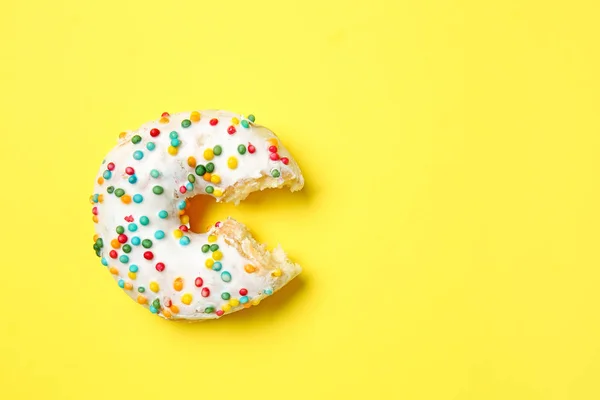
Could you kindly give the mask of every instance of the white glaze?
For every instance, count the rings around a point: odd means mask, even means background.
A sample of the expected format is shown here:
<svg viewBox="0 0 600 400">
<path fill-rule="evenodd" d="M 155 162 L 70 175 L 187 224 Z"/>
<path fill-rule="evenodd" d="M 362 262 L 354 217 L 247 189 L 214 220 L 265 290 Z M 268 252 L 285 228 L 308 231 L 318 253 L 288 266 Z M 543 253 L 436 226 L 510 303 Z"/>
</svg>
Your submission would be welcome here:
<svg viewBox="0 0 600 400">
<path fill-rule="evenodd" d="M 246 273 L 244 266 L 256 262 L 244 256 L 217 234 L 217 243 L 222 254 L 222 270 L 215 271 L 205 266 L 206 259 L 211 257 L 212 252 L 202 253 L 201 246 L 208 243 L 208 236 L 219 229 L 214 229 L 204 234 L 184 233 L 190 240 L 189 245 L 182 245 L 172 232 L 180 226 L 178 204 L 184 199 L 199 194 L 207 194 L 205 190 L 208 185 L 223 191 L 237 183 L 269 176 L 274 168 L 281 172 L 281 177 L 271 180 L 270 187 L 281 187 L 284 183 L 297 190 L 303 186 L 303 178 L 297 165 L 287 150 L 278 142 L 278 155 L 289 159 L 289 165 L 269 159 L 268 140 L 277 137 L 265 127 L 252 124 L 247 128 L 231 122 L 233 118 L 244 120 L 242 115 L 224 111 L 200 111 L 201 119 L 187 128 L 182 128 L 182 120 L 190 118 L 190 112 L 172 114 L 168 123 L 153 121 L 142 125 L 138 130 L 129 132 L 120 139 L 118 145 L 106 156 L 96 179 L 104 175 L 110 162 L 116 164 L 111 177 L 100 184 L 97 179 L 94 189 L 94 205 L 97 211 L 96 231 L 104 243 L 100 253 L 103 263 L 118 270 L 114 280 L 132 284 L 133 289 L 124 291 L 135 300 L 141 294 L 147 298 L 145 307 L 149 308 L 155 299 L 159 299 L 162 308 L 167 298 L 180 309 L 178 314 L 171 313 L 173 319 L 206 319 L 219 317 L 215 312 L 205 313 L 206 307 L 213 307 L 218 311 L 229 301 L 221 299 L 221 293 L 228 292 L 232 298 L 240 299 L 239 289 L 245 288 L 250 303 L 257 304 L 268 292 L 278 289 L 299 272 L 282 274 L 279 278 L 265 271 L 258 273 Z M 194 156 L 198 164 L 215 163 L 215 172 L 222 179 L 219 184 L 210 183 L 195 174 L 187 161 L 189 156 Z M 122 248 L 116 249 L 118 256 L 127 255 L 130 261 L 124 263 L 109 256 L 111 240 L 118 237 L 116 227 L 122 225 L 132 250 L 126 255 Z M 138 193 L 143 196 L 143 202 L 126 204 L 114 194 L 106 193 L 109 186 L 122 189 L 131 197 Z M 180 143 L 177 155 L 170 155 L 167 150 L 171 142 L 169 133 L 176 130 Z M 204 149 L 222 146 L 222 154 L 208 161 L 203 158 Z M 182 194 L 178 188 L 187 184 L 189 173 L 196 177 L 193 190 Z M 238 144 L 255 145 L 256 153 L 240 155 L 237 150 Z M 153 247 L 146 249 L 141 245 L 132 245 L 132 238 L 137 236 L 141 240 L 150 239 Z M 134 167 L 137 182 L 131 184 L 125 167 Z M 226 162 L 231 155 L 238 159 L 237 169 L 230 169 Z M 177 292 L 172 285 L 176 278 L 183 279 L 184 289 Z M 137 227 L 135 233 L 128 229 L 127 216 L 132 216 Z M 130 265 L 135 265 L 139 268 L 134 280 L 128 276 Z M 182 304 L 181 299 L 184 294 L 191 294 L 193 299 L 190 305 Z M 225 270 L 233 276 L 230 282 L 224 282 L 220 276 Z M 156 294 L 150 290 L 150 282 L 157 282 L 160 288 Z M 154 194 L 152 188 L 157 185 L 163 186 L 164 194 Z M 200 289 L 193 283 L 198 276 L 205 281 Z M 147 260 L 142 256 L 146 250 L 154 254 L 153 260 Z M 207 286 L 211 292 L 208 297 L 201 297 L 201 290 Z M 134 159 L 133 154 L 137 150 L 144 152 L 141 160 Z M 160 133 L 156 138 L 149 135 L 152 128 L 160 129 Z M 155 265 L 162 261 L 166 267 L 162 272 L 157 271 Z M 165 235 L 163 239 L 155 239 L 156 230 L 162 230 Z M 242 304 L 225 311 L 225 315 L 243 308 Z M 131 137 L 141 135 L 142 141 L 137 144 L 132 143 Z M 150 219 L 146 227 L 139 222 L 143 215 Z M 163 209 L 169 213 L 165 220 L 157 215 Z M 226 129 L 233 124 L 237 132 L 229 135 Z M 156 144 L 153 152 L 146 148 L 148 141 Z M 151 176 L 153 168 L 160 172 L 158 179 Z M 215 127 L 208 122 L 213 118 L 220 120 Z M 97 194 L 102 194 L 103 202 L 97 202 Z M 146 288 L 144 293 L 137 292 L 139 287 Z M 165 316 L 159 308 L 158 315 Z"/>
</svg>

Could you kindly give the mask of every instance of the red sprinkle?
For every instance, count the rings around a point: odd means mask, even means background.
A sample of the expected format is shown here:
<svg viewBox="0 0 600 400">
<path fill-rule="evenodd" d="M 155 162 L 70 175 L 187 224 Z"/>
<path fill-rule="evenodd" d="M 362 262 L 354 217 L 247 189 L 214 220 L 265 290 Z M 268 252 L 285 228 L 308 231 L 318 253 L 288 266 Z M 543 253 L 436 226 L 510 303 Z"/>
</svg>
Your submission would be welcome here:
<svg viewBox="0 0 600 400">
<path fill-rule="evenodd" d="M 120 234 L 117 239 L 118 239 L 118 242 L 123 244 L 127 242 L 128 238 L 125 234 Z"/>
<path fill-rule="evenodd" d="M 125 221 L 129 222 L 133 222 L 134 220 L 133 216 L 132 215 L 128 215 L 130 216 L 126 216 L 125 219 L 124 217 Z"/>
<path fill-rule="evenodd" d="M 93 215 L 98 215 L 98 211 L 97 207 L 93 207 L 92 210 Z"/>
<path fill-rule="evenodd" d="M 113 171 L 115 168 L 115 164 L 113 162 L 109 162 L 111 163 L 108 163 L 107 168 L 109 171 Z"/>
<path fill-rule="evenodd" d="M 125 169 L 126 174 L 131 175 L 133 175 L 135 172 L 134 168 L 130 167 L 126 167 L 126 171 Z"/>
<path fill-rule="evenodd" d="M 109 256 L 114 259 L 116 259 L 118 255 L 116 251 L 115 250 L 111 250 L 109 253 Z"/>
<path fill-rule="evenodd" d="M 172 302 L 170 298 L 166 298 L 164 303 L 165 307 L 166 307 L 170 308 L 172 304 Z"/>
<path fill-rule="evenodd" d="M 214 126 L 218 124 L 218 119 L 214 118 L 209 121 L 210 125 Z"/>
<path fill-rule="evenodd" d="M 160 130 L 156 128 L 154 128 L 150 130 L 150 135 L 153 137 L 155 137 L 159 136 L 160 132 Z"/>
<path fill-rule="evenodd" d="M 274 153 L 276 153 L 278 150 L 277 146 L 271 146 L 268 148 L 269 152 Z"/>
<path fill-rule="evenodd" d="M 184 194 L 185 192 L 186 194 L 187 190 L 185 186 L 181 186 L 179 189 L 180 193 Z"/>
<path fill-rule="evenodd" d="M 248 152 L 252 154 L 255 153 L 256 149 L 255 146 L 249 143 L 249 144 L 247 148 Z"/>
<path fill-rule="evenodd" d="M 279 155 L 276 153 L 271 153 L 269 157 L 270 157 L 271 160 L 276 161 L 279 159 Z"/>
<path fill-rule="evenodd" d="M 152 260 L 154 257 L 153 253 L 150 251 L 145 251 L 143 255 L 145 259 L 150 260 Z"/>
<path fill-rule="evenodd" d="M 195 286 L 198 287 L 202 287 L 203 283 L 203 279 L 201 277 L 197 277 L 195 280 Z"/>
<path fill-rule="evenodd" d="M 236 133 L 236 130 L 234 126 L 229 126 L 227 130 L 227 131 L 230 135 L 234 135 L 232 134 Z"/>
<path fill-rule="evenodd" d="M 210 290 L 206 287 L 204 287 L 201 292 L 202 297 L 208 297 L 210 294 Z"/>
<path fill-rule="evenodd" d="M 289 163 L 289 159 L 286 157 L 282 157 L 281 160 L 283 164 L 288 165 Z"/>
<path fill-rule="evenodd" d="M 167 112 L 163 112 L 161 115 L 161 117 L 168 117 L 171 115 Z"/>
<path fill-rule="evenodd" d="M 158 272 L 160 272 L 164 271 L 165 267 L 165 264 L 161 262 L 160 262 L 158 263 L 157 263 L 155 267 Z"/>
<path fill-rule="evenodd" d="M 218 228 L 221 226 L 221 222 L 219 221 L 217 221 L 214 226 Z"/>
<path fill-rule="evenodd" d="M 180 224 L 179 229 L 184 232 L 188 232 L 188 227 L 185 225 L 181 225 Z"/>
<path fill-rule="evenodd" d="M 247 289 L 243 288 L 239 290 L 239 294 L 242 296 L 244 296 L 248 294 L 248 293 Z"/>
<path fill-rule="evenodd" d="M 224 313 L 224 311 L 222 310 L 217 310 L 216 313 L 217 316 L 222 316 Z"/>
</svg>

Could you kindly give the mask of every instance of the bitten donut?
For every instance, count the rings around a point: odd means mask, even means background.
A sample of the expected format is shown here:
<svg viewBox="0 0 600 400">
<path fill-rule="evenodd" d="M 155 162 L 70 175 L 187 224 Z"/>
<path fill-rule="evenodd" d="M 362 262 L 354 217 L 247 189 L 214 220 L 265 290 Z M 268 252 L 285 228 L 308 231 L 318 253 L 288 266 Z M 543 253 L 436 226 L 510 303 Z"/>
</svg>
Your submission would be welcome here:
<svg viewBox="0 0 600 400">
<path fill-rule="evenodd" d="M 232 219 L 219 222 L 205 234 L 191 232 L 189 226 L 189 198 L 199 194 L 211 196 L 218 202 L 238 203 L 254 191 L 287 186 L 293 191 L 301 190 L 304 180 L 296 162 L 274 134 L 266 128 L 255 124 L 255 118 L 224 111 L 207 110 L 173 114 L 163 113 L 160 119 L 142 125 L 138 130 L 121 133 L 117 144 L 103 161 L 90 199 L 95 226 L 94 251 L 125 293 L 155 314 L 168 319 L 200 320 L 217 318 L 254 305 L 275 292 L 301 272 L 300 266 L 290 261 L 280 247 L 270 252 L 255 241 L 244 225 Z"/>
</svg>

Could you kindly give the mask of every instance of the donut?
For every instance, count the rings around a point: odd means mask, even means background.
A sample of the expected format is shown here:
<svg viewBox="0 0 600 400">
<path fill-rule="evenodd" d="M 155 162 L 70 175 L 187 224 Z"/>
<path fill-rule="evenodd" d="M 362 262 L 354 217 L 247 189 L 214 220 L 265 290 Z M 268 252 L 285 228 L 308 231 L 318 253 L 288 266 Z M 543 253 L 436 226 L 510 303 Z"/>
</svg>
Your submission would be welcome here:
<svg viewBox="0 0 600 400">
<path fill-rule="evenodd" d="M 266 189 L 287 187 L 292 191 L 302 190 L 304 179 L 297 163 L 275 134 L 265 127 L 256 124 L 254 115 L 245 116 L 222 110 L 205 110 L 161 115 L 160 119 L 146 123 L 136 130 L 120 133 L 117 145 L 106 156 L 97 175 L 93 194 L 90 198 L 95 229 L 93 249 L 119 286 L 133 299 L 152 313 L 169 320 L 199 320 L 214 319 L 256 305 L 282 287 L 301 272 L 301 266 L 289 260 L 280 246 L 270 251 L 254 239 L 245 225 L 231 218 L 215 224 L 205 233 L 191 232 L 189 221 L 190 199 L 197 195 L 211 196 L 218 202 L 232 202 L 237 204 L 253 192 Z"/>
</svg>

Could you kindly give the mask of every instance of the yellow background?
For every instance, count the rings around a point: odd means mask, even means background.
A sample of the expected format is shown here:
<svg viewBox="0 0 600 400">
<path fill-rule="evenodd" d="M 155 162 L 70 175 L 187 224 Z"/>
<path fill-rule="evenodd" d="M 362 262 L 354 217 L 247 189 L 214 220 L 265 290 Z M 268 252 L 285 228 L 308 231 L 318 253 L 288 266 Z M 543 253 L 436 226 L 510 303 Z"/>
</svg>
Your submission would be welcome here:
<svg viewBox="0 0 600 400">
<path fill-rule="evenodd" d="M 600 399 L 600 273 L 599 150 L 600 60 L 598 51 L 600 6 L 594 1 L 315 1 L 23 1 L 6 2 L 0 14 L 0 184 L 1 309 L 0 316 L 0 399 L 207 399 L 334 398 L 473 399 Z M 99 164 L 122 130 L 133 129 L 162 113 L 216 107 L 257 115 L 257 121 L 277 132 L 299 161 L 308 184 L 301 194 L 279 191 L 257 194 L 239 207 L 207 205 L 203 223 L 231 215 L 248 224 L 262 241 L 281 244 L 306 269 L 299 280 L 256 308 L 205 324 L 169 323 L 153 316 L 123 294 L 92 252 L 93 227 L 88 199 Z"/>
</svg>

